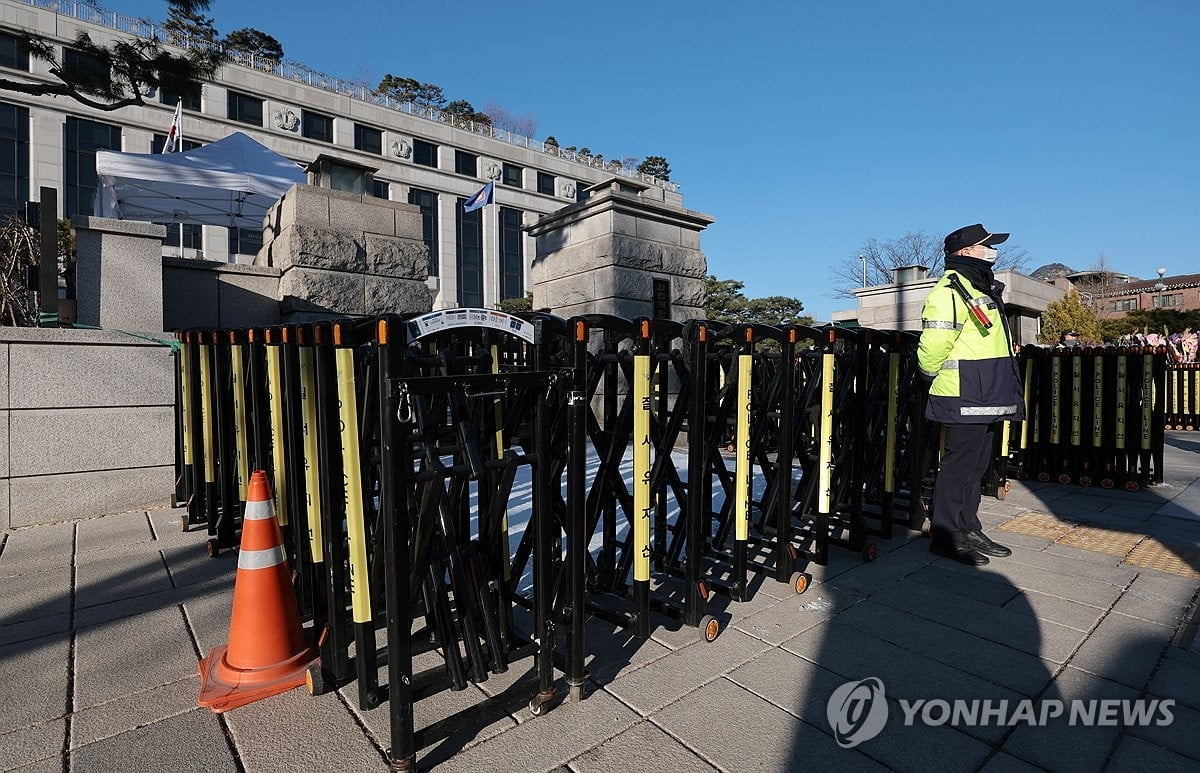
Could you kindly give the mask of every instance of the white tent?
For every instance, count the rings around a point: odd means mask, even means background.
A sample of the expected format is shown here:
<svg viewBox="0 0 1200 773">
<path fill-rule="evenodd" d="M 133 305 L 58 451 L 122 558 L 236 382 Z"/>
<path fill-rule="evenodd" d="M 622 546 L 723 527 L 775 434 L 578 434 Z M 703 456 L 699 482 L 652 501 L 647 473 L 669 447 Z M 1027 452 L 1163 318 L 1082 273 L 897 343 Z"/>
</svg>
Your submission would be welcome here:
<svg viewBox="0 0 1200 773">
<path fill-rule="evenodd" d="M 236 132 L 218 141 L 189 151 L 167 154 L 139 154 L 99 150 L 95 159 L 99 181 L 94 210 L 101 217 L 162 223 L 194 223 L 231 227 L 260 228 L 266 212 L 293 184 L 306 182 L 306 176 L 299 166 L 242 133 Z"/>
</svg>

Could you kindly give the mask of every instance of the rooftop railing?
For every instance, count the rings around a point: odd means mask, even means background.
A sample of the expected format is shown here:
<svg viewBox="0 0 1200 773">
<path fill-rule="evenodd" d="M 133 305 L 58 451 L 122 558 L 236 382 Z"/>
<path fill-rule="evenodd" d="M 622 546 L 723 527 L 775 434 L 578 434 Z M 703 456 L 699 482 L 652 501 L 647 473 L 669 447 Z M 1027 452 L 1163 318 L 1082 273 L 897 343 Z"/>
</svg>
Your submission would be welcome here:
<svg viewBox="0 0 1200 773">
<path fill-rule="evenodd" d="M 428 106 L 399 101 L 387 95 L 379 94 L 365 81 L 342 79 L 314 70 L 299 62 L 289 60 L 279 61 L 236 50 L 226 49 L 218 44 L 231 63 L 343 95 L 423 119 L 443 124 L 489 138 L 661 187 L 674 193 L 679 190 L 678 184 L 636 170 L 618 161 L 549 144 L 500 128 Z M 214 45 L 208 41 L 170 39 L 162 27 L 147 19 L 130 17 L 108 10 L 97 4 L 75 0 L 19 0 L 24 4 L 53 11 L 59 14 L 138 37 L 170 42 L 183 48 L 203 50 Z"/>
</svg>

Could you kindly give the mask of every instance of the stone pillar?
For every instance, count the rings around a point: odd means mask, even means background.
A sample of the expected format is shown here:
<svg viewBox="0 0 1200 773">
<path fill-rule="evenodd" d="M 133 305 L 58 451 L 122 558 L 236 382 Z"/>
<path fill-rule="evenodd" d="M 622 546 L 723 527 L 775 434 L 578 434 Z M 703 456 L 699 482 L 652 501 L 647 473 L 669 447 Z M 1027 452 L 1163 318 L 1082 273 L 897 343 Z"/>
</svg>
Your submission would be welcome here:
<svg viewBox="0 0 1200 773">
<path fill-rule="evenodd" d="M 585 200 L 544 216 L 526 230 L 536 238 L 536 256 L 533 265 L 533 306 L 567 318 L 575 314 L 602 313 L 625 317 L 652 316 L 655 279 L 668 282 L 672 319 L 682 321 L 703 316 L 707 264 L 699 244 L 699 232 L 715 221 L 713 217 L 665 202 L 661 189 L 621 177 L 588 188 Z"/>
<path fill-rule="evenodd" d="M 86 216 L 76 216 L 71 218 L 76 230 L 76 319 L 81 324 L 128 331 L 159 332 L 163 331 L 163 297 L 162 242 L 166 234 L 165 226 L 141 221 L 128 221 Z"/>
<path fill-rule="evenodd" d="M 269 211 L 264 222 L 264 245 L 254 263 L 280 269 L 278 297 L 283 322 L 303 322 L 342 316 L 423 312 L 432 309 L 432 298 L 425 284 L 428 274 L 428 251 L 423 241 L 420 211 L 415 205 L 305 185 L 295 185 Z"/>
</svg>

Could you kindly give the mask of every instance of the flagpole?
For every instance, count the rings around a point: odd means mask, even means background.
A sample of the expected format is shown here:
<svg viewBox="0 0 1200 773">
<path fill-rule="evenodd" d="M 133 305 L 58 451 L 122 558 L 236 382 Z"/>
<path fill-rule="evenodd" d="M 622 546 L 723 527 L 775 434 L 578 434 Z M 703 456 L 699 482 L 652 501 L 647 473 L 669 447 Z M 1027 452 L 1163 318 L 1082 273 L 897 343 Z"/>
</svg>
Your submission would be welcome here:
<svg viewBox="0 0 1200 773">
<path fill-rule="evenodd" d="M 176 129 L 177 138 L 176 136 L 175 152 L 182 152 L 183 135 L 182 128 L 182 99 L 180 96 L 177 100 L 176 116 L 178 119 Z M 184 225 L 182 220 L 179 225 L 180 258 L 184 258 Z"/>
</svg>

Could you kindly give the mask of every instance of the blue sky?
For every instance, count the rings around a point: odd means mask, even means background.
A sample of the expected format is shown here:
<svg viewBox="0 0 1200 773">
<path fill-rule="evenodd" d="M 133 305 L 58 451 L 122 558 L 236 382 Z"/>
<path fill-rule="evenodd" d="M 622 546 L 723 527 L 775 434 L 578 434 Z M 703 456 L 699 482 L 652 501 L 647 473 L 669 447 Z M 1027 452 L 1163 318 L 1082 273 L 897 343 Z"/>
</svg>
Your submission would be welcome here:
<svg viewBox="0 0 1200 773">
<path fill-rule="evenodd" d="M 1095 265 L 1102 252 L 1115 269 L 1150 278 L 1160 264 L 1171 274 L 1200 272 L 1200 254 L 1192 233 L 1200 224 L 1200 1 L 1012 0 L 1008 2 L 849 0 L 727 3 L 704 0 L 573 2 L 309 2 L 214 0 L 210 12 L 220 33 L 251 25 L 280 39 L 288 57 L 330 74 L 376 81 L 387 72 L 441 85 L 449 99 L 464 98 L 479 108 L 492 101 L 537 120 L 537 133 L 611 157 L 667 156 L 687 206 L 718 218 L 700 240 L 712 274 L 745 281 L 747 295 L 794 295 L 820 320 L 848 302 L 833 297 L 829 265 L 855 257 L 866 238 L 891 239 L 917 229 L 939 236 L 974 221 L 1005 232 L 1039 265 L 1059 260 L 1078 269 Z M 161 0 L 103 0 L 106 7 L 131 16 L 165 17 Z"/>
</svg>

